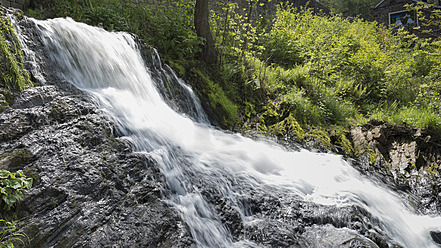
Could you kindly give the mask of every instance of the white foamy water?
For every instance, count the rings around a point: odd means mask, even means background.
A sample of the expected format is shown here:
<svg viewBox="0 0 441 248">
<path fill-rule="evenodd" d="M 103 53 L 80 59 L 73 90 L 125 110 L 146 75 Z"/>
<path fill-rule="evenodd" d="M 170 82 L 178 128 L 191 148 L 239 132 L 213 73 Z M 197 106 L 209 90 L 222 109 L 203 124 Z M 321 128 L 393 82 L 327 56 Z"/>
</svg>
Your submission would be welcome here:
<svg viewBox="0 0 441 248">
<path fill-rule="evenodd" d="M 316 153 L 305 150 L 291 151 L 270 142 L 255 141 L 237 134 L 231 134 L 212 128 L 208 123 L 198 123 L 171 109 L 161 97 L 155 86 L 132 37 L 124 33 L 112 33 L 67 19 L 56 19 L 45 21 L 35 21 L 42 39 L 62 77 L 94 97 L 101 108 L 114 118 L 125 135 L 136 147 L 136 152 L 143 153 L 155 159 L 158 163 L 167 180 L 168 187 L 171 191 L 166 200 L 179 210 L 183 219 L 188 224 L 192 235 L 199 247 L 259 247 L 247 239 L 234 241 L 227 228 L 223 226 L 217 215 L 204 199 L 199 181 L 207 179 L 227 198 L 236 204 L 241 193 L 237 188 L 241 185 L 262 190 L 266 184 L 270 189 L 298 196 L 305 200 L 320 204 L 337 206 L 356 205 L 366 210 L 380 222 L 378 227 L 392 239 L 405 247 L 437 247 L 430 237 L 429 231 L 441 231 L 441 218 L 417 215 L 406 204 L 399 195 L 364 177 L 343 160 L 340 156 Z M 243 208 L 238 210 L 244 223 L 259 221 L 256 217 L 245 216 Z M 241 208 L 239 203 L 232 207 Z"/>
</svg>

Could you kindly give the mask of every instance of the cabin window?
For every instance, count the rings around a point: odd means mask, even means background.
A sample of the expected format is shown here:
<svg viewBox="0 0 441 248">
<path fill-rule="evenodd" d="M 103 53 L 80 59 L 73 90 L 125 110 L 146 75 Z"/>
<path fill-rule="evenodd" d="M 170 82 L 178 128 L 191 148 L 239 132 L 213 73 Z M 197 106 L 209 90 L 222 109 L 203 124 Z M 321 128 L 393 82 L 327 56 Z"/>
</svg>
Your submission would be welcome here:
<svg viewBox="0 0 441 248">
<path fill-rule="evenodd" d="M 418 19 L 415 11 L 413 10 L 403 10 L 405 11 L 401 11 L 389 13 L 389 25 L 393 28 L 397 28 L 405 26 L 406 27 L 413 27 L 418 25 Z"/>
</svg>

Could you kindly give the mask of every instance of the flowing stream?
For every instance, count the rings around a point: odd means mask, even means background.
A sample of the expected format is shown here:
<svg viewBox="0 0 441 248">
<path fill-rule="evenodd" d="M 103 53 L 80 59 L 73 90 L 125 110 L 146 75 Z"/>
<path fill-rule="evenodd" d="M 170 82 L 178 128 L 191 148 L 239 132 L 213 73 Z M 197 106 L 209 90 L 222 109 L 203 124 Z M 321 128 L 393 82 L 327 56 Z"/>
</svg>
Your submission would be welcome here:
<svg viewBox="0 0 441 248">
<path fill-rule="evenodd" d="M 325 209 L 343 209 L 352 205 L 364 210 L 373 226 L 369 227 L 383 234 L 391 244 L 398 244 L 404 247 L 437 247 L 430 237 L 430 231 L 441 231 L 441 217 L 418 215 L 398 193 L 393 192 L 382 185 L 367 178 L 354 169 L 338 155 L 311 152 L 306 150 L 292 151 L 269 141 L 257 141 L 249 138 L 215 129 L 208 122 L 190 88 L 183 86 L 192 100 L 188 103 L 194 106 L 192 115 L 181 113 L 170 107 L 158 90 L 158 82 L 153 81 L 150 69 L 145 66 L 136 41 L 131 35 L 124 33 L 108 32 L 102 29 L 75 22 L 70 19 L 54 19 L 45 21 L 33 21 L 42 41 L 51 57 L 54 67 L 63 79 L 70 82 L 93 97 L 101 108 L 113 118 L 124 137 L 134 144 L 136 152 L 144 154 L 157 162 L 166 178 L 167 183 L 163 191 L 164 199 L 179 211 L 198 247 L 262 247 L 271 245 L 253 234 L 259 227 L 291 233 L 295 222 L 288 214 L 296 209 L 289 204 L 296 200 Z M 320 231 L 314 232 L 315 225 L 310 225 L 298 235 L 304 239 L 303 244 L 318 247 L 328 247 L 316 240 L 325 240 Z M 257 210 L 248 199 L 260 197 L 263 203 L 276 199 L 281 205 L 278 210 Z M 283 212 L 284 219 L 271 220 L 262 213 Z M 221 212 L 222 208 L 234 213 L 234 217 L 228 218 Z M 336 226 L 334 229 L 356 234 L 354 230 Z M 344 238 L 337 235 L 335 239 Z M 231 220 L 229 225 L 225 219 Z"/>
</svg>

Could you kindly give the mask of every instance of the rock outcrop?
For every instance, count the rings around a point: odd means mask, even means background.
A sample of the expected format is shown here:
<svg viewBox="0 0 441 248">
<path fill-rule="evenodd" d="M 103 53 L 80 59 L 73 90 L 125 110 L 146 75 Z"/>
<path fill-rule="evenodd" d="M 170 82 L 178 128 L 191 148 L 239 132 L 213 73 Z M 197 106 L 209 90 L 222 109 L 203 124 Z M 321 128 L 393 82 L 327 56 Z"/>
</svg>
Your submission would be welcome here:
<svg viewBox="0 0 441 248">
<path fill-rule="evenodd" d="M 438 213 L 441 209 L 441 182 L 439 165 L 441 165 L 441 139 L 433 131 L 410 128 L 404 125 L 395 125 L 374 121 L 365 125 L 352 128 L 351 135 L 355 152 L 358 162 L 356 162 L 362 171 L 374 174 L 392 187 L 409 192 L 414 196 L 414 199 L 409 199 L 418 211 L 425 213 Z"/>
<path fill-rule="evenodd" d="M 34 184 L 14 211 L 5 213 L 4 216 L 16 215 L 21 229 L 30 239 L 31 247 L 61 246 L 66 247 L 104 247 L 113 245 L 143 247 L 153 244 L 163 247 L 170 247 L 170 242 L 185 243 L 186 230 L 177 213 L 160 200 L 160 187 L 163 179 L 154 162 L 143 156 L 131 153 L 130 145 L 115 138 L 116 134 L 111 121 L 91 104 L 87 96 L 66 84 L 59 81 L 57 85 L 43 85 L 25 90 L 17 99 L 13 106 L 0 115 L 0 167 L 12 171 L 21 169 L 34 179 Z"/>
</svg>

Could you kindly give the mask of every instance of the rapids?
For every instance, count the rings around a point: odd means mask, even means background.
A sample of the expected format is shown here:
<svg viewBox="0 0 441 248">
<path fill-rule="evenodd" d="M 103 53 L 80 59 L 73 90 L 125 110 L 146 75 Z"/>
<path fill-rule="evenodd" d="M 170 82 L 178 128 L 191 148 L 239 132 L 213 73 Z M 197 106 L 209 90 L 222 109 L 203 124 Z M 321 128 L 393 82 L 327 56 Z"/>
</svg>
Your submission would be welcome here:
<svg viewBox="0 0 441 248">
<path fill-rule="evenodd" d="M 430 235 L 430 231 L 441 231 L 441 217 L 420 215 L 407 203 L 405 194 L 392 191 L 380 183 L 362 175 L 340 156 L 313 152 L 306 150 L 293 151 L 272 142 L 263 140 L 258 141 L 212 127 L 190 88 L 182 84 L 189 97 L 187 102 L 194 113 L 185 114 L 170 106 L 158 90 L 161 82 L 153 80 L 151 75 L 154 68 L 147 68 L 139 49 L 139 45 L 132 35 L 119 32 L 108 32 L 103 29 L 76 22 L 68 18 L 33 22 L 59 76 L 93 97 L 97 106 L 113 118 L 124 138 L 133 144 L 135 152 L 153 158 L 166 178 L 167 183 L 162 190 L 163 199 L 179 211 L 198 247 L 257 247 L 280 246 L 331 247 L 348 241 L 357 236 L 361 244 L 377 247 L 369 233 L 375 232 L 382 236 L 388 245 L 399 245 L 405 247 L 437 247 Z M 338 214 L 345 209 L 356 209 L 356 215 L 363 227 L 356 229 L 352 215 Z M 310 222 L 298 215 L 312 210 L 311 216 L 322 221 Z M 330 221 L 328 210 L 336 212 Z M 272 236 L 280 236 L 277 242 L 271 242 Z M 306 227 L 300 230 L 295 227 L 301 224 Z"/>
</svg>

